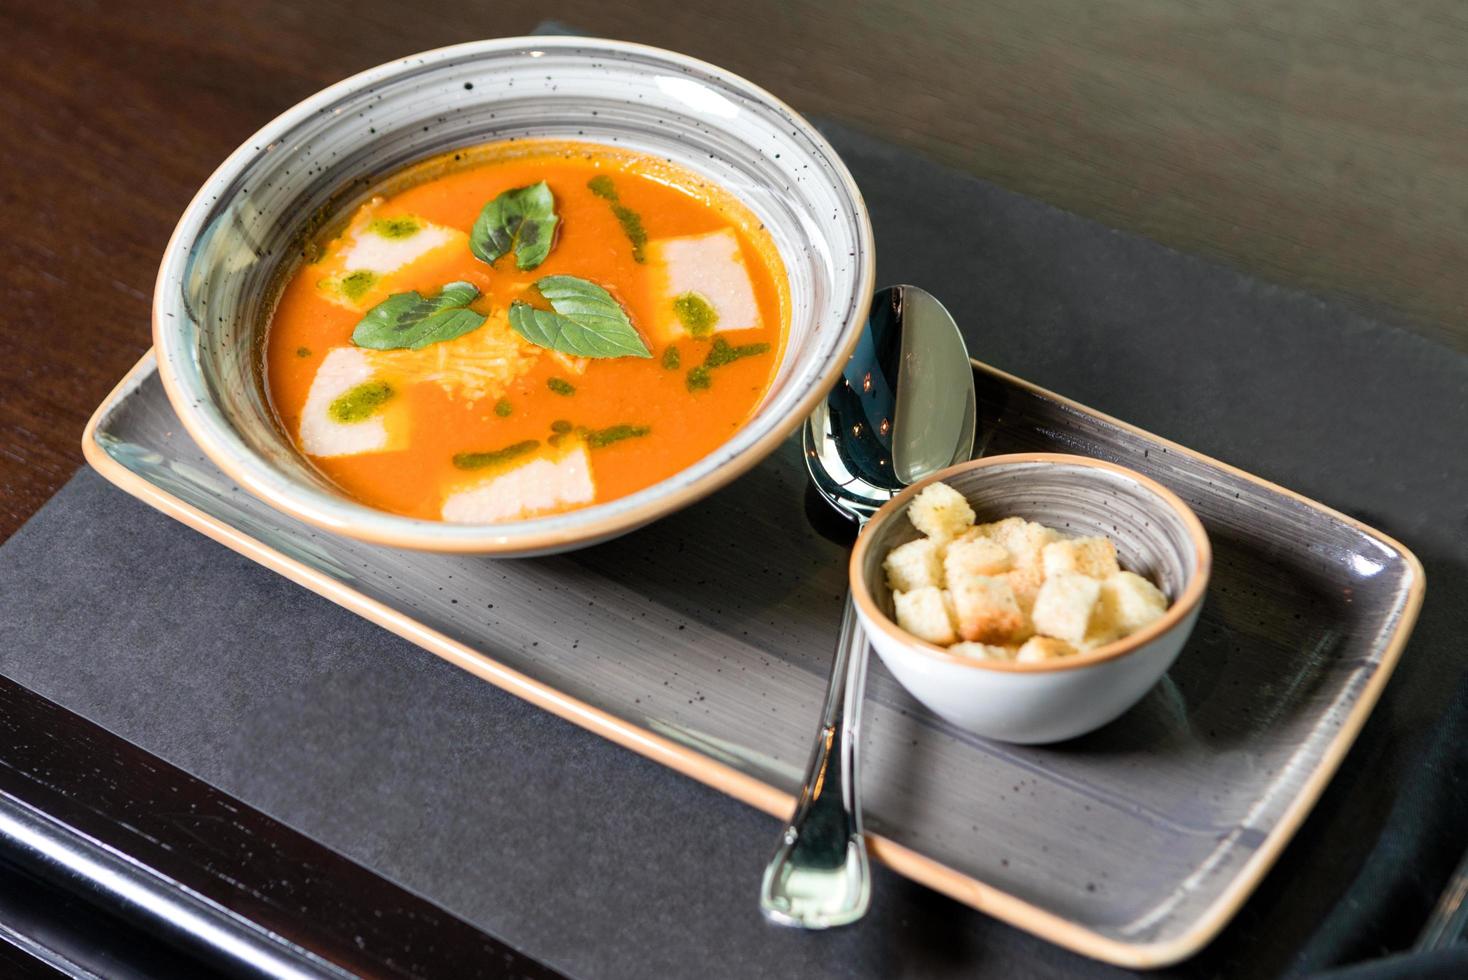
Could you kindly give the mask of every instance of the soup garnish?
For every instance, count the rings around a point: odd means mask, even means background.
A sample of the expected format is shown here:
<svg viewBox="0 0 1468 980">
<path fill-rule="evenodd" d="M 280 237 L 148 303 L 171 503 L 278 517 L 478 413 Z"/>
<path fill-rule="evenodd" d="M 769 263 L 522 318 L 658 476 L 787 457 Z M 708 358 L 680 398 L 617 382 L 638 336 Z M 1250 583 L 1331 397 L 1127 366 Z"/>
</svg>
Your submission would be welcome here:
<svg viewBox="0 0 1468 980">
<path fill-rule="evenodd" d="M 965 496 L 944 482 L 927 485 L 908 506 L 907 517 L 922 536 L 890 550 L 883 563 L 898 625 L 912 636 L 947 648 L 950 653 L 975 659 L 1035 663 L 1077 655 L 1134 634 L 1162 617 L 1170 605 L 1166 595 L 1148 579 L 1120 567 L 1115 545 L 1107 536 L 1069 537 L 1054 529 L 1016 516 L 976 525 L 974 511 Z"/>
<path fill-rule="evenodd" d="M 788 322 L 789 288 L 776 249 L 757 219 L 728 192 L 666 162 L 598 144 L 515 140 L 434 159 L 392 179 L 287 280 L 267 333 L 267 382 L 273 405 L 302 452 L 343 491 L 370 505 L 409 516 L 473 523 L 519 520 L 616 499 L 667 478 L 720 446 L 752 415 L 773 379 Z"/>
</svg>

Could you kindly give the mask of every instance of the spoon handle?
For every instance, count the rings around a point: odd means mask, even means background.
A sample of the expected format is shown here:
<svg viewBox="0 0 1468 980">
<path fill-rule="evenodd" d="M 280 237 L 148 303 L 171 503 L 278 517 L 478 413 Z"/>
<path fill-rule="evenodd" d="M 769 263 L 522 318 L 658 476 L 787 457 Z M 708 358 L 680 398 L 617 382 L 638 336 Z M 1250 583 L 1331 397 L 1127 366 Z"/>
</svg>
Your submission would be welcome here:
<svg viewBox="0 0 1468 980">
<path fill-rule="evenodd" d="M 821 722 L 795 813 L 762 877 L 761 910 L 771 922 L 810 929 L 821 929 L 850 923 L 862 917 L 870 905 L 871 879 L 861 820 L 858 757 L 860 738 L 860 716 L 870 647 L 848 593 Z"/>
</svg>

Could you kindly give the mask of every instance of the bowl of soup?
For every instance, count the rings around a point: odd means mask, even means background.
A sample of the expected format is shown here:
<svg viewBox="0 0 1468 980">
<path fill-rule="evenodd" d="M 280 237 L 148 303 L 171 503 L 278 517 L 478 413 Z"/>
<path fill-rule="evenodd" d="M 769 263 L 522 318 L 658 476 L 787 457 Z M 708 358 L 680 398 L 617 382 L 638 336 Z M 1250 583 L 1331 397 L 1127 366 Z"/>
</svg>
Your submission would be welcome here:
<svg viewBox="0 0 1468 980">
<path fill-rule="evenodd" d="M 862 328 L 873 286 L 873 234 L 858 189 L 836 153 L 810 124 L 769 94 L 728 72 L 675 53 L 621 42 L 550 37 L 497 39 L 441 49 L 381 66 L 326 89 L 271 122 L 230 156 L 190 203 L 166 250 L 154 297 L 154 341 L 164 388 L 189 433 L 224 473 L 277 508 L 316 526 L 374 543 L 424 550 L 505 555 L 550 553 L 606 540 L 693 502 L 745 472 L 788 437 L 836 380 Z"/>
</svg>

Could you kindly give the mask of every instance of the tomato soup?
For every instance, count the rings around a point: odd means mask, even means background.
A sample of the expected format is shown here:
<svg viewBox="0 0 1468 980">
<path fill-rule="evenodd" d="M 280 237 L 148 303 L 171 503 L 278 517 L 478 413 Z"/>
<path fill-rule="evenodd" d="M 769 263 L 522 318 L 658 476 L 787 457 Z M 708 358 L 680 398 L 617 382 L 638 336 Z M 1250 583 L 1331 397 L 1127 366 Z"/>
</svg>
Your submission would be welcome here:
<svg viewBox="0 0 1468 980">
<path fill-rule="evenodd" d="M 751 212 L 725 190 L 663 161 L 596 144 L 515 140 L 474 148 L 426 162 L 391 180 L 328 239 L 315 244 L 284 287 L 266 334 L 267 383 L 279 419 L 304 454 L 345 493 L 371 506 L 413 517 L 475 523 L 513 521 L 614 500 L 671 476 L 716 449 L 749 418 L 772 381 L 787 334 L 789 288 L 776 249 Z"/>
</svg>

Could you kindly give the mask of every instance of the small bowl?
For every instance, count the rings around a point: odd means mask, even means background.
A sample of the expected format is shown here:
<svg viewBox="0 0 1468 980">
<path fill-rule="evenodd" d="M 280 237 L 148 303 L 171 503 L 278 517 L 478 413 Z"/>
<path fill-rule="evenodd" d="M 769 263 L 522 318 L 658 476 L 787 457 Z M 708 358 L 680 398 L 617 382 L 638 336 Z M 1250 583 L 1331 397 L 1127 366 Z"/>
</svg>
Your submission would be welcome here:
<svg viewBox="0 0 1468 980">
<path fill-rule="evenodd" d="M 1051 743 L 1078 736 L 1108 723 L 1136 703 L 1169 669 L 1196 624 L 1210 572 L 1211 547 L 1200 520 L 1176 494 L 1144 475 L 1109 462 L 1071 455 L 1034 453 L 987 457 L 952 467 L 902 492 L 878 511 L 858 540 L 850 562 L 850 585 L 859 616 L 884 664 L 916 698 L 949 722 L 984 737 L 1025 744 Z M 1106 535 L 1116 544 L 1120 564 L 1158 584 L 1171 603 L 1162 618 L 1132 635 L 1073 657 L 1035 663 L 973 660 L 911 636 L 896 624 L 881 562 L 892 548 L 921 536 L 907 518 L 907 507 L 923 486 L 943 480 L 967 498 L 981 524 L 1016 515 L 1075 536 Z"/>
<path fill-rule="evenodd" d="M 756 464 L 793 432 L 836 381 L 861 332 L 873 293 L 874 253 L 870 221 L 856 184 L 830 145 L 807 121 L 767 92 L 726 71 L 689 57 L 637 44 L 571 36 L 491 39 L 427 52 L 366 71 L 324 90 L 282 114 L 231 154 L 188 205 L 167 247 L 153 298 L 154 343 L 164 389 L 190 436 L 228 476 L 279 510 L 328 530 L 378 544 L 421 550 L 512 556 L 579 548 L 631 530 L 705 496 Z M 346 496 L 298 452 L 271 407 L 263 378 L 263 327 L 281 286 L 322 216 L 350 213 L 385 178 L 412 164 L 459 147 L 530 136 L 601 143 L 666 159 L 726 188 L 754 212 L 774 241 L 789 279 L 789 332 L 772 385 L 747 422 L 716 450 L 666 480 L 617 500 L 560 514 L 501 524 L 457 524 L 409 518 L 369 507 Z"/>
</svg>

